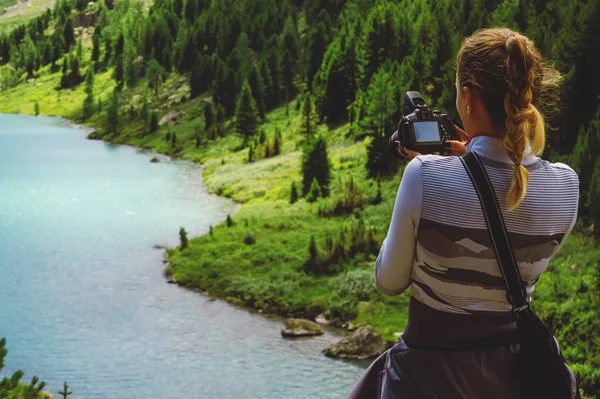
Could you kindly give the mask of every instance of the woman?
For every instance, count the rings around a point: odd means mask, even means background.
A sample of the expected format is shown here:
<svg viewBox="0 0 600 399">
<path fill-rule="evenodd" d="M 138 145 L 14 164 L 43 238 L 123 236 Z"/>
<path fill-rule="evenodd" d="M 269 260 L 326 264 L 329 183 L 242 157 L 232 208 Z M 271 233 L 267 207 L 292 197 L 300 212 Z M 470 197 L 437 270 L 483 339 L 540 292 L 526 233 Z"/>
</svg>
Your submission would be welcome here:
<svg viewBox="0 0 600 399">
<path fill-rule="evenodd" d="M 520 398 L 519 385 L 517 329 L 506 295 L 506 289 L 490 240 L 478 198 L 463 166 L 456 156 L 422 155 L 407 150 L 410 161 L 405 169 L 397 196 L 390 227 L 376 262 L 376 283 L 379 290 L 388 295 L 397 295 L 410 288 L 411 296 L 408 323 L 398 343 L 393 349 L 395 368 L 399 373 L 389 397 L 400 398 Z M 538 158 L 545 145 L 544 120 L 539 110 L 546 88 L 558 85 L 559 73 L 543 65 L 541 57 L 529 38 L 508 29 L 484 29 L 466 39 L 457 57 L 457 93 L 456 106 L 470 140 L 465 143 L 453 141 L 450 148 L 458 155 L 470 150 L 480 155 L 498 197 L 523 280 L 527 283 L 527 293 L 531 297 L 535 283 L 574 226 L 578 208 L 578 176 L 568 165 L 547 162 Z M 356 386 L 350 397 L 377 397 L 377 392 L 368 393 L 370 388 L 377 386 L 377 371 L 383 368 L 384 356 L 375 361 Z"/>
</svg>

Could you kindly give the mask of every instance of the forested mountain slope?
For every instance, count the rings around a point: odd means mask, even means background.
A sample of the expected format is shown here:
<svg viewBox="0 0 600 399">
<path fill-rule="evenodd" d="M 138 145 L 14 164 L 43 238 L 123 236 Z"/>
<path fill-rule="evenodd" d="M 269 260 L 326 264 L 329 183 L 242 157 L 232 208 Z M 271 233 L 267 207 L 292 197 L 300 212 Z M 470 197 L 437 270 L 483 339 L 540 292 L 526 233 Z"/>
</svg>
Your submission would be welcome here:
<svg viewBox="0 0 600 399">
<path fill-rule="evenodd" d="M 598 250 L 590 229 L 600 232 L 600 66 L 600 3 L 595 0 L 443 0 L 437 1 L 303 0 L 160 0 L 155 2 L 59 0 L 50 11 L 0 36 L 0 111 L 60 115 L 98 127 L 93 137 L 117 143 L 128 143 L 204 163 L 205 182 L 211 191 L 244 203 L 238 214 L 203 237 L 191 240 L 188 248 L 172 250 L 168 271 L 177 282 L 265 311 L 313 317 L 322 312 L 340 324 L 350 321 L 373 324 L 389 340 L 405 326 L 408 295 L 386 299 L 373 290 L 373 262 L 387 229 L 402 163 L 387 150 L 387 138 L 404 111 L 403 96 L 406 90 L 419 90 L 433 107 L 455 113 L 454 60 L 463 38 L 484 26 L 507 26 L 525 32 L 565 77 L 558 107 L 548 107 L 548 159 L 566 161 L 578 171 L 581 180 L 580 225 L 537 286 L 536 309 L 553 327 L 587 394 L 600 395 L 600 370 Z"/>
</svg>

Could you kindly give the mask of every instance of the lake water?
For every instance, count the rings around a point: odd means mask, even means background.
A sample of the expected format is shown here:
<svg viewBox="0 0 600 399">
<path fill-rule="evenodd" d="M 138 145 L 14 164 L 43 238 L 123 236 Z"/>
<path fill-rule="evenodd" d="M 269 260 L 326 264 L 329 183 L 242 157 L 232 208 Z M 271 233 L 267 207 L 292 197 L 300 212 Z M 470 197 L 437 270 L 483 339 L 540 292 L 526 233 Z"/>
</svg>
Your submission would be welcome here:
<svg viewBox="0 0 600 399">
<path fill-rule="evenodd" d="M 287 340 L 280 337 L 281 320 L 261 316 L 166 283 L 163 274 L 163 252 L 152 248 L 154 244 L 177 245 L 179 226 L 185 226 L 191 236 L 202 234 L 236 210 L 233 202 L 208 194 L 203 187 L 200 167 L 163 158 L 161 163 L 149 163 L 150 154 L 128 147 L 111 145 L 85 139 L 86 133 L 55 118 L 0 115 L 0 336 L 8 339 L 5 374 L 20 369 L 26 370 L 25 381 L 37 374 L 55 394 L 67 380 L 75 398 L 106 399 L 227 398 L 344 398 L 364 369 L 363 365 L 329 359 L 320 350 L 340 338 L 330 333 L 313 339 Z"/>
</svg>

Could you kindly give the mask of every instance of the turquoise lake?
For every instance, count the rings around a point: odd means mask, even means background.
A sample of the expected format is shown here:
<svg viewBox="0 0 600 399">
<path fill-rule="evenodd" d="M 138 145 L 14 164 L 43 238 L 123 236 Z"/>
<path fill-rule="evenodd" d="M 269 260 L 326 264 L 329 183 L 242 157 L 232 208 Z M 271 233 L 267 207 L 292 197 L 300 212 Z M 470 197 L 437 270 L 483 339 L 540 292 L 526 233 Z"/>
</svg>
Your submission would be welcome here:
<svg viewBox="0 0 600 399">
<path fill-rule="evenodd" d="M 330 359 L 321 354 L 321 349 L 341 338 L 330 331 L 317 339 L 285 340 L 280 335 L 282 320 L 253 313 L 167 283 L 163 275 L 163 251 L 152 248 L 156 244 L 177 246 L 179 226 L 184 226 L 191 237 L 203 234 L 235 211 L 236 203 L 208 194 L 202 184 L 201 167 L 161 156 L 161 163 L 149 163 L 150 155 L 132 147 L 110 145 L 86 139 L 87 133 L 57 118 L 0 115 L 0 336 L 8 339 L 5 375 L 23 368 L 26 382 L 35 374 L 45 381 L 54 395 L 68 380 L 74 399 L 291 398 L 344 398 L 364 370 L 364 365 Z"/>
</svg>

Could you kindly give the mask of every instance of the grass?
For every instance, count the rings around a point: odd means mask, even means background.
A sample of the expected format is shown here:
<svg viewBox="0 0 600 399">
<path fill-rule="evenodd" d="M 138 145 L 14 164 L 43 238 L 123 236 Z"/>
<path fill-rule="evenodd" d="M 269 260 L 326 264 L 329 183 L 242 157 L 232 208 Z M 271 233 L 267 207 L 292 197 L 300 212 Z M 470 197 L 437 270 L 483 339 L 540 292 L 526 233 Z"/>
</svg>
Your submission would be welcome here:
<svg viewBox="0 0 600 399">
<path fill-rule="evenodd" d="M 24 5 L 15 13 L 11 13 L 10 15 L 0 15 L 0 34 L 8 32 L 17 27 L 29 21 L 42 13 L 54 2 L 50 0 L 31 0 L 31 2 Z M 5 9 L 13 5 L 19 3 L 15 0 L 0 0 L 0 14 Z"/>
<path fill-rule="evenodd" d="M 171 74 L 155 96 L 150 96 L 144 79 L 135 88 L 122 91 L 121 127 L 117 135 L 108 135 L 103 130 L 105 115 L 96 115 L 87 123 L 100 128 L 94 136 L 115 143 L 125 143 L 180 157 L 203 165 L 204 181 L 209 191 L 232 198 L 242 204 L 229 227 L 226 222 L 214 227 L 212 233 L 191 239 L 187 250 L 168 249 L 169 263 L 166 271 L 180 284 L 238 304 L 260 309 L 267 313 L 311 317 L 324 313 L 339 324 L 349 322 L 372 325 L 387 340 L 393 342 L 406 325 L 409 293 L 387 298 L 373 288 L 373 266 L 377 250 L 362 251 L 336 264 L 336 274 L 316 276 L 303 272 L 303 266 L 308 257 L 309 241 L 314 237 L 321 259 L 328 257 L 327 241 L 340 242 L 347 252 L 352 246 L 353 237 L 370 237 L 379 245 L 386 234 L 401 173 L 382 180 L 383 200 L 377 204 L 372 203 L 377 191 L 376 182 L 365 177 L 366 146 L 347 137 L 349 125 L 330 128 L 324 125 L 318 128 L 327 139 L 332 170 L 331 197 L 311 204 L 302 199 L 290 205 L 290 191 L 292 182 L 301 187 L 300 161 L 303 136 L 299 133 L 302 119 L 297 105 L 300 99 L 293 100 L 289 106 L 272 110 L 262 126 L 269 142 L 278 128 L 282 134 L 282 155 L 247 163 L 247 149 L 241 148 L 242 139 L 233 133 L 211 140 L 203 136 L 201 147 L 195 147 L 195 135 L 203 130 L 203 105 L 211 99 L 203 96 L 189 101 L 189 87 L 185 78 Z M 600 252 L 595 241 L 579 226 L 555 258 L 536 286 L 535 305 L 539 314 L 553 326 L 565 355 L 591 396 L 600 393 L 600 339 L 596 336 L 599 328 L 598 263 Z M 33 114 L 33 104 L 38 100 L 42 114 L 62 116 L 79 120 L 84 97 L 83 86 L 60 92 L 56 90 L 61 75 L 44 69 L 34 83 L 24 83 L 0 95 L 0 112 Z M 145 124 L 129 114 L 130 106 L 138 110 L 145 95 L 149 95 L 151 108 L 161 117 L 169 111 L 179 111 L 184 116 L 177 126 L 161 126 L 157 132 L 148 135 Z M 346 184 L 351 177 L 362 195 L 362 207 L 342 216 L 322 217 L 323 212 L 344 198 Z M 95 76 L 95 93 L 106 104 L 114 85 L 110 70 Z M 164 138 L 167 133 L 177 135 L 178 148 L 174 150 Z"/>
</svg>

